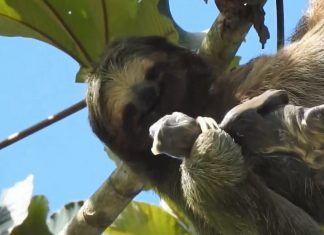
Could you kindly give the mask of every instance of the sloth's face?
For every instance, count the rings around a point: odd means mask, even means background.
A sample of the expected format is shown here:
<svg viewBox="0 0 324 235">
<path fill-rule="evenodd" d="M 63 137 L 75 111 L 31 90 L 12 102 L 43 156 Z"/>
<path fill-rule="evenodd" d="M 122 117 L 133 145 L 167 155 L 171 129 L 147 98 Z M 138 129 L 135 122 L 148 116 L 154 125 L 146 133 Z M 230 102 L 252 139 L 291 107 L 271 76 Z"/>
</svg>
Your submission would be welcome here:
<svg viewBox="0 0 324 235">
<path fill-rule="evenodd" d="M 89 108 L 90 120 L 93 129 L 97 136 L 116 153 L 122 155 L 133 153 L 140 154 L 149 151 L 152 141 L 149 137 L 149 127 L 160 118 L 175 111 L 186 113 L 194 117 L 200 113 L 205 103 L 204 98 L 208 90 L 210 78 L 210 71 L 202 60 L 190 51 L 171 44 L 164 39 L 154 37 L 129 39 L 114 44 L 107 53 L 89 81 L 87 100 Z"/>
<path fill-rule="evenodd" d="M 91 121 L 98 123 L 97 134 L 104 131 L 101 135 L 105 138 L 104 142 L 115 152 L 121 154 L 125 154 L 131 152 L 138 152 L 149 149 L 153 142 L 149 137 L 149 127 L 160 118 L 166 114 L 176 111 L 184 111 L 187 93 L 186 84 L 186 71 L 181 69 L 174 63 L 164 60 L 165 56 L 158 56 L 154 55 L 142 58 L 137 58 L 120 67 L 116 67 L 112 66 L 100 74 L 100 79 L 94 79 L 90 82 L 90 86 L 89 90 L 96 90 L 92 103 L 99 105 L 97 118 Z M 98 96 L 96 102 L 96 95 Z"/>
<path fill-rule="evenodd" d="M 173 65 L 163 61 L 154 62 L 148 59 L 143 59 L 139 61 L 137 60 L 127 65 L 127 68 L 122 69 L 124 80 L 120 75 L 118 80 L 112 87 L 113 92 L 109 92 L 107 98 L 109 120 L 113 127 L 117 135 L 130 142 L 134 143 L 134 139 L 138 140 L 133 147 L 147 149 L 148 146 L 151 146 L 151 141 L 149 137 L 149 127 L 160 118 L 166 114 L 176 111 L 183 111 L 186 94 L 186 81 L 184 71 L 176 70 Z"/>
</svg>

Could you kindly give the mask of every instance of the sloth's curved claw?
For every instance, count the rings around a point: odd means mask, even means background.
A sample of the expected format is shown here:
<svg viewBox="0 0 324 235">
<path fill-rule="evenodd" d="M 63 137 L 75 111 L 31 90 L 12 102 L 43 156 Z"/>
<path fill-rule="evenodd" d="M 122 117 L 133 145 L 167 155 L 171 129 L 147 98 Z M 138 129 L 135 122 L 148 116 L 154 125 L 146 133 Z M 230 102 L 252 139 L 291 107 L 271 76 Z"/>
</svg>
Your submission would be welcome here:
<svg viewBox="0 0 324 235">
<path fill-rule="evenodd" d="M 197 119 L 196 120 L 200 127 L 202 131 L 202 133 L 204 133 L 212 129 L 215 130 L 216 130 L 220 129 L 218 125 L 215 120 L 209 117 L 197 117 Z"/>
<path fill-rule="evenodd" d="M 310 131 L 315 133 L 322 134 L 324 135 L 324 105 L 319 105 L 305 110 L 304 117 L 304 121 L 303 119 L 302 125 L 306 127 Z"/>
</svg>

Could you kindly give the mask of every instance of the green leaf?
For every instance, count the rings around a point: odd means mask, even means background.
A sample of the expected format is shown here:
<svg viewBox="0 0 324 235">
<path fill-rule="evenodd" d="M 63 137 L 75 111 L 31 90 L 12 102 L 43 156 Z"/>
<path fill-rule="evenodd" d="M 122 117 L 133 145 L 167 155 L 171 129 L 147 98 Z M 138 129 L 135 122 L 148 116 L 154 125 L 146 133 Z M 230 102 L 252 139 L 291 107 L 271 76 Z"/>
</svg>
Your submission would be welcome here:
<svg viewBox="0 0 324 235">
<path fill-rule="evenodd" d="M 94 20 L 82 14 L 83 1 L 78 1 L 78 4 L 71 4 L 71 1 L 32 0 L 25 1 L 15 0 L 5 1 L 7 0 L 0 0 L 0 34 L 8 36 L 22 36 L 35 38 L 51 44 L 66 52 L 78 61 L 81 65 L 86 66 L 91 65 L 91 56 L 84 42 L 85 40 L 80 38 L 80 33 L 88 29 L 91 24 L 96 29 Z M 95 48 L 102 43 L 99 36 L 97 44 L 92 46 L 91 51 L 95 51 Z M 76 21 L 80 21 L 78 25 L 74 25 Z M 79 29 L 84 25 L 84 30 Z M 75 13 L 71 11 L 75 9 Z M 70 10 L 73 14 L 69 14 Z"/>
<path fill-rule="evenodd" d="M 161 199 L 160 204 L 161 208 L 168 213 L 176 218 L 179 223 L 181 223 L 184 228 L 191 234 L 197 234 L 193 225 L 183 212 L 178 209 L 174 202 L 165 198 L 166 199 Z"/>
<path fill-rule="evenodd" d="M 26 179 L 22 181 L 17 183 L 12 187 L 3 191 L 1 195 L 0 206 L 0 234 L 9 234 L 13 229 L 15 227 L 19 225 L 24 221 L 28 214 L 28 208 L 32 196 L 33 186 L 33 176 L 31 175 L 26 178 Z"/>
<path fill-rule="evenodd" d="M 137 202 L 132 202 L 122 213 L 116 220 L 104 233 L 106 235 L 145 235 L 149 234 L 160 235 L 187 235 L 189 234 L 176 219 L 176 218 L 172 216 L 159 207 L 145 203 Z"/>
<path fill-rule="evenodd" d="M 159 0 L 67 0 L 30 0 L 26 1 L 18 0 L 0 0 L 0 35 L 31 37 L 51 44 L 64 51 L 74 58 L 82 67 L 89 68 L 96 62 L 107 44 L 111 39 L 127 36 L 162 35 L 175 42 L 178 40 L 178 34 L 171 21 L 165 16 L 159 13 L 157 5 Z"/>
<path fill-rule="evenodd" d="M 237 68 L 238 66 L 239 68 L 239 63 L 241 59 L 241 57 L 239 56 L 235 56 L 232 60 L 226 71 L 229 72 L 232 70 Z"/>
<path fill-rule="evenodd" d="M 78 210 L 82 207 L 83 203 L 83 201 L 80 201 L 76 202 L 72 202 L 65 205 L 62 209 L 57 212 L 53 213 L 50 217 L 49 221 L 48 222 L 48 226 L 50 230 L 53 234 L 59 234 L 59 233 L 70 220 L 77 214 Z"/>
<path fill-rule="evenodd" d="M 176 42 L 178 39 L 178 35 L 172 23 L 168 18 L 161 14 L 158 10 L 158 6 L 159 0 L 111 0 L 107 2 L 107 11 L 109 26 L 110 37 L 120 37 L 132 35 L 140 36 L 153 35 L 158 35 L 167 37 L 170 41 Z"/>
<path fill-rule="evenodd" d="M 81 67 L 77 73 L 76 76 L 76 82 L 86 82 L 88 78 L 90 73 L 91 73 L 93 69 L 90 67 Z"/>
<path fill-rule="evenodd" d="M 28 215 L 27 217 L 22 224 L 17 227 L 15 227 L 11 234 L 12 235 L 30 235 L 34 234 L 45 235 L 51 235 L 51 234 L 46 223 L 46 219 L 48 212 L 48 203 L 47 199 L 43 196 L 34 196 L 32 199 L 30 204 L 28 208 Z"/>
</svg>

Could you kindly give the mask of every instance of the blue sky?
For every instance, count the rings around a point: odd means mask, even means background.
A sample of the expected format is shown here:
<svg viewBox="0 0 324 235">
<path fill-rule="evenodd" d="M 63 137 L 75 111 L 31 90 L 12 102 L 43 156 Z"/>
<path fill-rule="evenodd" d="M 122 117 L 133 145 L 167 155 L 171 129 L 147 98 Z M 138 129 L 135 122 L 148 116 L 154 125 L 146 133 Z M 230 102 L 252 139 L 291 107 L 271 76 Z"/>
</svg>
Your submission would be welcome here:
<svg viewBox="0 0 324 235">
<path fill-rule="evenodd" d="M 88 124 L 86 108 L 77 113 L 27 138 L 0 151 L 0 190 L 11 186 L 16 182 L 22 180 L 30 174 L 34 174 L 34 194 L 41 194 L 46 196 L 50 203 L 50 210 L 54 211 L 62 207 L 65 203 L 89 197 L 109 175 L 114 168 L 112 161 L 108 159 L 101 144 L 92 133 Z M 1 68 L 0 105 L 1 114 L 0 135 L 1 140 L 13 133 L 21 130 L 75 103 L 84 98 L 86 85 L 74 82 L 75 75 L 79 68 L 78 64 L 64 52 L 42 42 L 25 38 L 0 37 L 0 64 Z M 209 0 L 209 4 L 205 5 L 203 0 L 170 0 L 172 13 L 177 22 L 185 29 L 189 31 L 201 31 L 207 29 L 215 19 L 217 12 L 213 1 Z M 263 51 L 253 28 L 238 52 L 244 62 L 260 54 L 270 54 L 276 52 L 276 24 L 274 0 L 269 0 L 266 6 L 266 25 L 270 28 L 271 37 Z M 293 2 L 294 6 L 285 6 L 285 19 L 286 37 L 290 35 L 307 5 L 307 0 L 297 0 Z M 151 192 L 140 193 L 137 199 L 155 203 L 159 200 Z"/>
</svg>

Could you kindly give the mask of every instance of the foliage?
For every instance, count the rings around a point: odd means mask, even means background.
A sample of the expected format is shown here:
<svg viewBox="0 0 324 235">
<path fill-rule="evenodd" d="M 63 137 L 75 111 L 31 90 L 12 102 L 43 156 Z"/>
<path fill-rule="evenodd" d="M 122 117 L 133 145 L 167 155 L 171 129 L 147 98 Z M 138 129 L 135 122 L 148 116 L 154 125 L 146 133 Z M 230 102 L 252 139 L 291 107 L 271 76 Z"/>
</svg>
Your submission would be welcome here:
<svg viewBox="0 0 324 235">
<path fill-rule="evenodd" d="M 48 209 L 48 200 L 43 196 L 35 196 L 31 198 L 33 186 L 33 177 L 29 176 L 23 181 L 18 183 L 11 188 L 4 190 L 0 204 L 0 235 L 15 235 L 38 234 L 47 235 L 58 234 L 73 217 L 83 205 L 82 201 L 68 203 L 59 211 L 52 214 L 47 221 Z M 164 234 L 185 235 L 194 234 L 190 223 L 181 212 L 177 210 L 175 206 L 170 202 L 161 207 L 141 202 L 132 202 L 119 216 L 115 222 L 103 233 L 109 235 L 149 234 L 164 235 Z"/>
<path fill-rule="evenodd" d="M 51 234 L 46 223 L 46 220 L 48 212 L 48 203 L 47 199 L 43 196 L 34 196 L 31 201 L 28 208 L 28 215 L 27 217 L 22 224 L 17 227 L 15 227 L 11 234 L 12 235 L 19 235 L 34 234 L 51 235 Z"/>
<path fill-rule="evenodd" d="M 235 56 L 232 60 L 230 64 L 227 69 L 227 71 L 230 71 L 235 69 L 239 66 L 241 58 L 240 56 Z"/>
<path fill-rule="evenodd" d="M 139 202 L 131 202 L 128 206 L 119 216 L 111 226 L 105 231 L 104 235 L 129 235 L 133 234 L 140 235 L 152 234 L 159 235 L 189 235 L 190 233 L 183 224 L 182 222 L 161 208 L 157 206 Z"/>
<path fill-rule="evenodd" d="M 107 43 L 113 39 L 125 36 L 130 36 L 159 35 L 167 37 L 171 41 L 177 42 L 178 38 L 178 34 L 170 19 L 159 13 L 157 5 L 159 0 L 81 0 L 76 1 L 56 0 L 31 0 L 27 1 L 15 0 L 0 0 L 0 35 L 31 37 L 48 43 L 64 51 L 75 59 L 80 65 L 83 70 L 79 72 L 78 81 L 84 80 L 84 74 L 98 58 L 104 49 Z"/>
<path fill-rule="evenodd" d="M 183 212 L 178 209 L 174 202 L 165 198 L 160 200 L 160 205 L 163 209 L 164 210 L 177 219 L 178 222 L 182 224 L 182 225 L 188 233 L 193 235 L 197 233 L 196 232 L 195 229 L 193 225 L 186 216 Z"/>
</svg>

